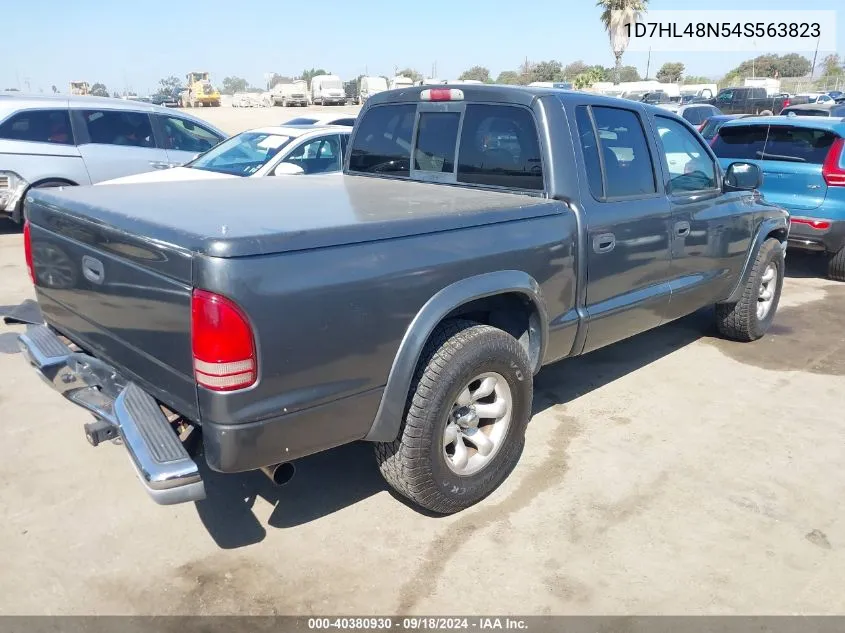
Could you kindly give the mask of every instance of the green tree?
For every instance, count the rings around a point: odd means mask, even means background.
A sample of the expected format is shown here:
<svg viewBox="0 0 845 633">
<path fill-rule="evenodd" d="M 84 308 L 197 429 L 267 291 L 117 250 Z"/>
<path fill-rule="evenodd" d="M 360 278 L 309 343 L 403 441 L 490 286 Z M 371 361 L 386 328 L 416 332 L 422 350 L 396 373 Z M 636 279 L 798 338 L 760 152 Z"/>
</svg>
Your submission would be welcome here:
<svg viewBox="0 0 845 633">
<path fill-rule="evenodd" d="M 224 94 L 233 94 L 246 91 L 248 86 L 248 81 L 243 78 L 235 76 L 228 76 L 223 79 L 221 91 Z"/>
<path fill-rule="evenodd" d="M 101 83 L 97 82 L 90 87 L 89 94 L 93 96 L 110 97 L 109 92 L 105 85 Z"/>
<path fill-rule="evenodd" d="M 628 41 L 625 35 L 625 23 L 636 23 L 639 14 L 646 10 L 648 0 L 597 0 L 596 6 L 602 9 L 600 19 L 610 39 L 611 48 L 615 58 L 614 82 L 618 83 L 620 79 L 621 60 L 627 46 Z"/>
<path fill-rule="evenodd" d="M 300 75 L 299 79 L 305 80 L 309 87 L 311 82 L 312 78 L 316 76 L 321 75 L 331 74 L 330 71 L 327 71 L 321 68 L 317 69 L 312 67 L 310 70 L 303 70 Z"/>
<path fill-rule="evenodd" d="M 577 89 L 583 89 L 588 88 L 597 83 L 605 80 L 605 69 L 600 66 L 593 66 L 575 77 L 574 82 L 574 87 Z"/>
<path fill-rule="evenodd" d="M 491 82 L 490 72 L 488 68 L 480 66 L 474 66 L 464 72 L 457 78 L 461 80 L 475 80 L 487 83 Z"/>
<path fill-rule="evenodd" d="M 843 67 L 841 57 L 837 54 L 830 54 L 825 57 L 822 63 L 822 77 L 836 77 L 845 74 L 845 70 Z"/>
<path fill-rule="evenodd" d="M 627 82 L 640 81 L 641 77 L 636 67 L 634 66 L 621 66 L 619 69 L 619 82 Z"/>
<path fill-rule="evenodd" d="M 586 63 L 581 60 L 577 60 L 567 65 L 563 68 L 563 75 L 565 79 L 573 79 L 578 75 L 587 71 L 589 67 Z"/>
<path fill-rule="evenodd" d="M 810 73 L 813 64 L 806 58 L 797 53 L 791 53 L 781 56 L 777 62 L 778 75 L 781 77 L 802 77 Z"/>
<path fill-rule="evenodd" d="M 506 70 L 499 73 L 495 83 L 499 84 L 503 84 L 516 85 L 521 83 L 520 78 L 521 78 L 520 74 L 515 71 L 510 70 Z"/>
<path fill-rule="evenodd" d="M 766 54 L 744 61 L 738 66 L 726 74 L 722 82 L 725 86 L 740 83 L 743 78 L 750 77 L 803 77 L 810 72 L 812 65 L 808 59 L 796 53 L 792 53 L 781 56 L 776 54 Z"/>
<path fill-rule="evenodd" d="M 421 73 L 420 73 L 414 69 L 408 68 L 400 70 L 397 74 L 398 76 L 402 76 L 410 78 L 415 83 L 421 82 L 424 79 Z"/>
<path fill-rule="evenodd" d="M 169 95 L 182 87 L 182 81 L 175 76 L 171 76 L 159 80 L 159 86 L 157 92 L 160 95 Z"/>
<path fill-rule="evenodd" d="M 696 84 L 715 83 L 708 78 L 704 76 L 685 76 L 683 79 L 683 84 Z"/>
<path fill-rule="evenodd" d="M 660 82 L 669 83 L 675 83 L 681 80 L 685 68 L 683 63 L 679 62 L 666 62 L 657 72 L 656 77 Z"/>
<path fill-rule="evenodd" d="M 548 82 L 561 81 L 563 78 L 563 68 L 561 63 L 556 60 L 551 60 L 547 61 L 542 61 L 532 65 L 530 72 L 531 81 L 536 82 Z"/>
</svg>

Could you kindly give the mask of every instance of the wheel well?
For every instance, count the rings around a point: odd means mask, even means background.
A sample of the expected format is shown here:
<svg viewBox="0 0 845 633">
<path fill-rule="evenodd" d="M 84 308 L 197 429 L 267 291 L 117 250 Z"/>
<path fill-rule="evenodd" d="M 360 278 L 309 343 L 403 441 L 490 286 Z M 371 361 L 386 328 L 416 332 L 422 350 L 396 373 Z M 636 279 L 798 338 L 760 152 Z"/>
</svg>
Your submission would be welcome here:
<svg viewBox="0 0 845 633">
<path fill-rule="evenodd" d="M 535 373 L 539 370 L 541 364 L 542 334 L 540 315 L 535 304 L 527 295 L 517 292 L 509 292 L 476 299 L 460 305 L 445 316 L 443 320 L 459 317 L 496 327 L 508 333 L 516 339 L 526 351 L 531 365 Z"/>
<path fill-rule="evenodd" d="M 781 242 L 786 241 L 788 236 L 788 229 L 780 228 L 772 231 L 767 235 L 767 239 L 772 237 L 779 240 Z"/>
<path fill-rule="evenodd" d="M 48 182 L 59 182 L 64 183 L 70 186 L 78 186 L 78 184 L 65 178 L 55 177 L 51 178 L 47 177 L 39 180 L 29 185 L 19 200 L 15 210 L 16 221 L 21 223 L 23 215 L 23 206 L 27 193 L 33 188 L 37 188 L 41 185 Z"/>
</svg>

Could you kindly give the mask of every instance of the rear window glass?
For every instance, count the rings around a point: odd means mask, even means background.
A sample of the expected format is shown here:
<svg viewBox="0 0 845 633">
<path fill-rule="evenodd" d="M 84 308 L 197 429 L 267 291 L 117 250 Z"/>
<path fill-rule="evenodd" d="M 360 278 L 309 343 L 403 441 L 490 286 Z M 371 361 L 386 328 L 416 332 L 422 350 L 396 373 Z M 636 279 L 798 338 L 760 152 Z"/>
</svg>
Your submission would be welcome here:
<svg viewBox="0 0 845 633">
<path fill-rule="evenodd" d="M 828 110 L 812 109 L 803 109 L 797 108 L 793 109 L 783 110 L 781 114 L 788 116 L 813 116 L 826 117 L 830 116 L 830 112 Z"/>
<path fill-rule="evenodd" d="M 783 126 L 739 126 L 735 127 L 723 127 L 713 145 L 714 152 L 721 158 L 736 158 L 822 164 L 831 145 L 837 137 L 831 132 L 817 129 Z"/>
<path fill-rule="evenodd" d="M 536 127 L 529 111 L 518 106 L 467 104 L 461 135 L 457 181 L 465 183 L 528 190 L 543 190 L 542 163 Z"/>
<path fill-rule="evenodd" d="M 454 160 L 460 116 L 459 112 L 421 112 L 419 117 L 413 169 L 432 172 L 450 173 L 454 171 Z"/>
<path fill-rule="evenodd" d="M 38 142 L 55 144 L 70 145 L 74 144 L 69 117 L 68 110 L 28 110 L 15 114 L 0 125 L 0 138 L 12 140 Z"/>
<path fill-rule="evenodd" d="M 763 155 L 757 157 L 766 160 L 775 160 L 816 164 L 823 163 L 830 147 L 836 138 L 834 134 L 828 131 L 794 127 L 772 126 L 765 147 Z"/>
<path fill-rule="evenodd" d="M 612 198 L 651 194 L 656 192 L 656 184 L 651 157 L 642 124 L 638 115 L 632 111 L 618 108 L 594 106 L 592 110 L 595 123 L 599 133 L 601 152 L 605 175 L 605 197 Z"/>
<path fill-rule="evenodd" d="M 713 150 L 718 157 L 723 158 L 750 159 L 760 159 L 758 153 L 763 151 L 766 136 L 767 126 L 761 125 L 759 126 L 745 126 L 723 127 L 719 130 L 718 136 L 712 145 Z"/>
<path fill-rule="evenodd" d="M 356 172 L 389 174 L 396 176 L 408 176 L 410 168 L 410 151 L 416 107 L 414 103 L 373 107 L 364 116 L 355 135 L 350 150 L 349 169 Z"/>
</svg>

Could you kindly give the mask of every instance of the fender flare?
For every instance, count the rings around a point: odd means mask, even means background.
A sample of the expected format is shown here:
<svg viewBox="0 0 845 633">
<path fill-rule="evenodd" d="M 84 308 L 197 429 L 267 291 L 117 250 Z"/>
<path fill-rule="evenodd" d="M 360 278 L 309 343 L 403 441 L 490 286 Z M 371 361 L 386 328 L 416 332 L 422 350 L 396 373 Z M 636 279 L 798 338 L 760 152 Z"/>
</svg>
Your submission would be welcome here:
<svg viewBox="0 0 845 633">
<path fill-rule="evenodd" d="M 28 185 L 17 202 L 11 214 L 12 220 L 20 224 L 23 222 L 24 211 L 23 207 L 27 196 L 33 188 L 34 189 L 39 188 L 39 186 L 47 182 L 62 182 L 69 186 L 79 186 L 78 184 L 64 177 L 46 177 L 40 179 L 37 181 Z"/>
<path fill-rule="evenodd" d="M 540 287 L 535 279 L 523 271 L 503 270 L 466 278 L 444 288 L 431 297 L 415 316 L 405 333 L 395 356 L 373 424 L 364 439 L 368 441 L 387 442 L 395 440 L 398 435 L 412 379 L 424 347 L 433 331 L 450 312 L 471 301 L 500 294 L 517 293 L 525 295 L 534 305 L 540 319 L 540 348 L 536 371 L 542 363 L 547 342 L 548 326 L 548 316 Z"/>
<path fill-rule="evenodd" d="M 752 246 L 749 250 L 744 266 L 737 283 L 728 297 L 720 303 L 737 303 L 741 298 L 755 261 L 763 244 L 772 232 L 780 230 L 788 232 L 789 228 L 788 222 L 788 218 L 785 214 L 784 216 L 766 218 L 761 223 L 755 235 Z M 786 238 L 783 241 L 783 252 L 785 257 L 786 249 Z"/>
</svg>

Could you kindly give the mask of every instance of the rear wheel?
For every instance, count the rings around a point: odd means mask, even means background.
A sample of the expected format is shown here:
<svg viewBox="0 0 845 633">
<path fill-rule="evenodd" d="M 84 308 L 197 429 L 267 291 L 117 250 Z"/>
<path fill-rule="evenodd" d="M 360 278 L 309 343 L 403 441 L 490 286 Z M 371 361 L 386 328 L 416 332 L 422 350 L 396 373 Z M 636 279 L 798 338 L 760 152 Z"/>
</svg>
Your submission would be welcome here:
<svg viewBox="0 0 845 633">
<path fill-rule="evenodd" d="M 769 330 L 778 306 L 783 283 L 784 265 L 783 247 L 777 239 L 771 238 L 764 242 L 755 260 L 741 297 L 737 303 L 721 303 L 716 305 L 717 329 L 724 336 L 734 340 L 747 342 L 759 339 Z"/>
<path fill-rule="evenodd" d="M 828 275 L 832 280 L 841 281 L 845 281 L 845 246 L 832 256 L 831 255 L 828 265 Z"/>
<path fill-rule="evenodd" d="M 405 417 L 398 438 L 393 442 L 376 444 L 375 451 L 382 475 L 397 492 L 430 511 L 445 514 L 457 512 L 478 502 L 498 487 L 517 463 L 524 443 L 524 432 L 530 416 L 533 391 L 533 377 L 526 351 L 512 336 L 494 327 L 458 320 L 444 323 L 432 335 L 423 352 L 409 393 Z"/>
</svg>

